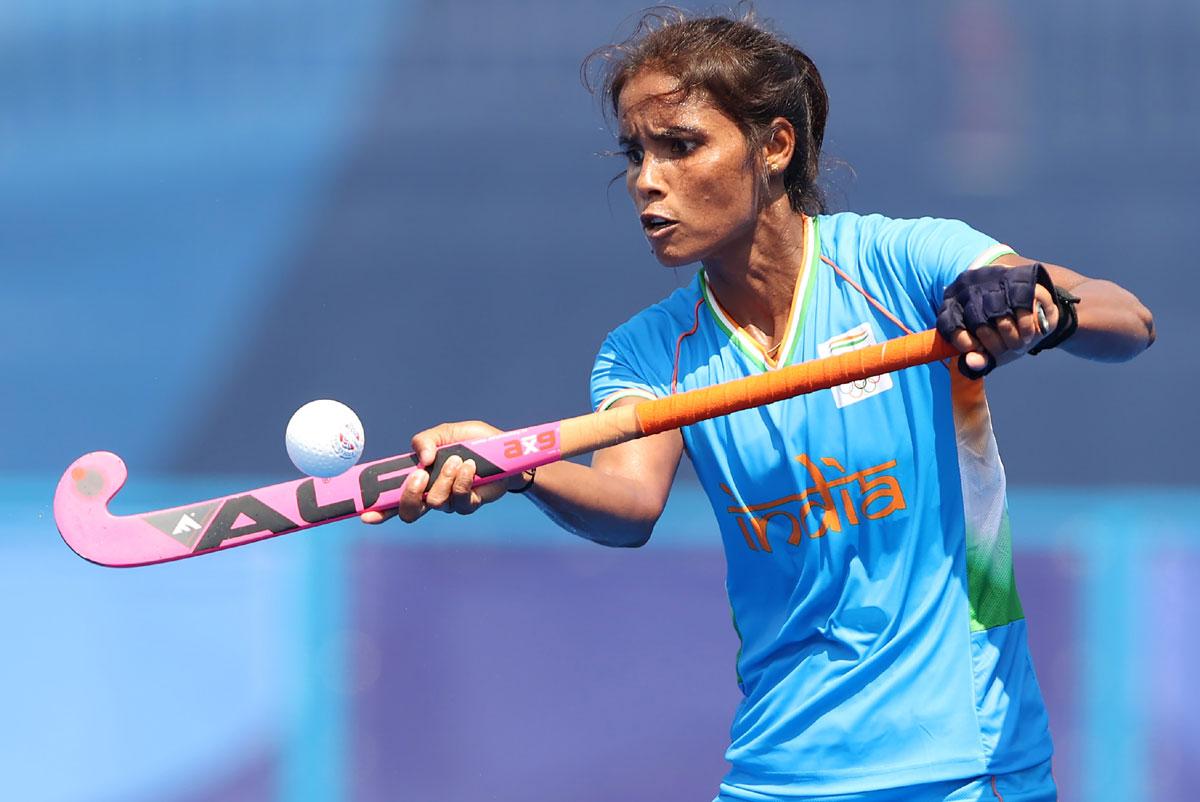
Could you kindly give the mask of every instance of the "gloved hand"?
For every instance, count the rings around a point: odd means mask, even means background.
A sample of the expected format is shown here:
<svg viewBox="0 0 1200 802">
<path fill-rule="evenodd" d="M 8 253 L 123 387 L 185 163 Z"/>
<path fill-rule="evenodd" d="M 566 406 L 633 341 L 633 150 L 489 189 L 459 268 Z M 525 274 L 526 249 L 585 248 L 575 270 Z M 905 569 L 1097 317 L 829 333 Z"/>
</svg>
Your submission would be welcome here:
<svg viewBox="0 0 1200 802">
<path fill-rule="evenodd" d="M 966 271 L 945 289 L 943 304 L 937 315 L 937 327 L 940 334 L 963 353 L 958 362 L 960 371 L 970 379 L 980 378 L 995 368 L 1026 353 L 1034 354 L 1060 343 L 1073 333 L 1076 321 L 1074 304 L 1079 299 L 1065 291 L 1056 289 L 1046 269 L 1038 262 L 1013 267 L 989 266 Z"/>
</svg>

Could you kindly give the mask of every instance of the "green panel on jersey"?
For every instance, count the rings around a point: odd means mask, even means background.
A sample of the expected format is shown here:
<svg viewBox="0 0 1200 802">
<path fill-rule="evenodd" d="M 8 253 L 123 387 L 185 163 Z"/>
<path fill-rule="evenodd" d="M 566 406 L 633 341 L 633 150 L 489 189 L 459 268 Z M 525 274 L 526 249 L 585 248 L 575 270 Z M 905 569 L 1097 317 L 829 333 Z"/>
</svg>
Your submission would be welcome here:
<svg viewBox="0 0 1200 802">
<path fill-rule="evenodd" d="M 1011 527 L 1007 511 L 1005 511 L 995 538 L 989 542 L 978 537 L 977 533 L 968 531 L 967 546 L 968 598 L 971 614 L 971 631 L 978 632 L 1004 625 L 1025 618 L 1016 587 L 1012 558 Z"/>
</svg>

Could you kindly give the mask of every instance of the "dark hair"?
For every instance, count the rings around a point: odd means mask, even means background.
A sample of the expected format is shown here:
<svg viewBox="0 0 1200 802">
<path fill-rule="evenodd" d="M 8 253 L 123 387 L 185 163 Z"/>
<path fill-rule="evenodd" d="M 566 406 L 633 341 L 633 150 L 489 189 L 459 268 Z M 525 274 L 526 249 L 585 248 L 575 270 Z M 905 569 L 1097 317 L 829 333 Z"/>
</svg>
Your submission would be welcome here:
<svg viewBox="0 0 1200 802">
<path fill-rule="evenodd" d="M 757 177 L 765 182 L 765 168 L 757 154 L 772 134 L 771 121 L 779 116 L 787 119 L 797 132 L 796 151 L 782 177 L 792 210 L 815 214 L 825 211 L 825 196 L 818 184 L 821 150 L 828 111 L 828 98 L 821 76 L 810 58 L 782 37 L 761 27 L 750 11 L 738 20 L 720 16 L 692 17 L 674 7 L 656 7 L 644 13 L 631 36 L 623 42 L 599 48 L 586 58 L 581 72 L 586 88 L 596 94 L 596 82 L 588 75 L 598 63 L 600 99 L 616 116 L 621 91 L 632 77 L 643 69 L 659 70 L 679 80 L 679 95 L 685 98 L 698 89 L 707 92 L 719 109 L 739 126 L 756 156 L 752 165 Z"/>
</svg>

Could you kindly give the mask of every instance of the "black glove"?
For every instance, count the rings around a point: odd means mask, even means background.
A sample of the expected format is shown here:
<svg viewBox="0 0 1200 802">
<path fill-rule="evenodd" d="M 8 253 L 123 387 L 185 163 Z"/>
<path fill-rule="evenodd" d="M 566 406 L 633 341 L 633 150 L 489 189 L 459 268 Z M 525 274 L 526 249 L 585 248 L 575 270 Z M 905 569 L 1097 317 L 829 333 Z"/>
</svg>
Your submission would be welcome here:
<svg viewBox="0 0 1200 802">
<path fill-rule="evenodd" d="M 1034 309 L 1036 287 L 1040 284 L 1048 290 L 1058 306 L 1059 316 L 1055 330 L 1047 334 L 1029 353 L 1034 354 L 1060 344 L 1075 331 L 1077 320 L 1074 305 L 1079 299 L 1068 292 L 1056 288 L 1044 266 L 1038 262 L 1015 267 L 989 266 L 963 272 L 945 289 L 943 304 L 937 316 L 937 330 L 948 341 L 956 330 L 964 329 L 973 335 L 976 328 L 989 325 L 1004 317 L 1015 317 L 1018 310 L 1030 311 Z M 981 371 L 968 367 L 964 354 L 957 360 L 960 373 L 972 379 L 980 378 L 996 367 L 995 357 L 988 353 L 988 363 Z"/>
</svg>

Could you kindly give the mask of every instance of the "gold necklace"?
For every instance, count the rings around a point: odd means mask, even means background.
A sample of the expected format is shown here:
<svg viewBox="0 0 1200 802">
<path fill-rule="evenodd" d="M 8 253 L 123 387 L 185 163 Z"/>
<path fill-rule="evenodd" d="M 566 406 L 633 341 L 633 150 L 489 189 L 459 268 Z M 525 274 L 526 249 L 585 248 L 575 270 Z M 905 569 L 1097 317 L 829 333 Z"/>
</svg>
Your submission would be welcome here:
<svg viewBox="0 0 1200 802">
<path fill-rule="evenodd" d="M 765 350 L 766 355 L 770 357 L 774 357 L 781 347 L 784 341 L 781 338 L 775 345 L 770 348 Z"/>
</svg>

